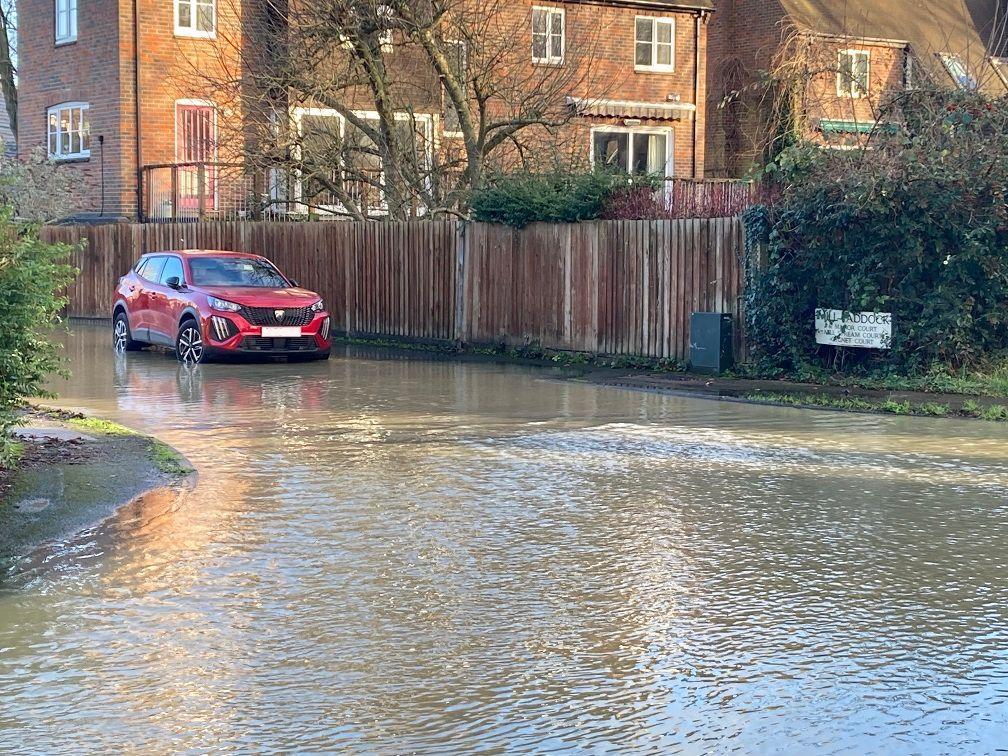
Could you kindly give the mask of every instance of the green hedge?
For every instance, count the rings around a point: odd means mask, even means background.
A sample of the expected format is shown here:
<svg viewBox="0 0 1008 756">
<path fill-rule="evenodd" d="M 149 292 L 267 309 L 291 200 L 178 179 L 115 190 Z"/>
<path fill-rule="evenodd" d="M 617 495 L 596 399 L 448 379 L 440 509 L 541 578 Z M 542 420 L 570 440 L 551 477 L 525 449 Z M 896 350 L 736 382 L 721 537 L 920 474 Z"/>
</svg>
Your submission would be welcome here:
<svg viewBox="0 0 1008 756">
<path fill-rule="evenodd" d="M 769 267 L 751 278 L 746 292 L 748 337 L 758 366 L 766 372 L 791 372 L 812 366 L 849 371 L 894 370 L 909 372 L 983 365 L 1008 349 L 1008 113 L 1005 102 L 945 104 L 931 121 L 924 116 L 915 131 L 857 154 L 843 154 L 808 146 L 791 148 L 771 167 L 788 187 L 773 208 L 752 208 L 745 216 L 750 241 L 765 244 Z M 817 346 L 814 339 L 814 308 L 893 312 L 893 349 L 885 351 Z"/>
<path fill-rule="evenodd" d="M 495 175 L 474 192 L 472 199 L 473 217 L 479 221 L 499 223 L 519 228 L 534 222 L 552 222 L 569 223 L 601 218 L 606 202 L 615 191 L 636 185 L 657 186 L 655 177 L 634 176 L 602 170 L 583 173 L 515 174 Z"/>
<path fill-rule="evenodd" d="M 56 293 L 65 289 L 77 273 L 66 262 L 70 252 L 69 246 L 48 244 L 40 241 L 36 228 L 23 226 L 13 221 L 10 209 L 0 209 L 0 324 L 0 412 L 0 468 L 8 466 L 16 459 L 17 447 L 10 435 L 22 402 L 29 397 L 45 395 L 44 387 L 47 377 L 60 368 L 62 361 L 59 349 L 44 336 L 58 320 L 60 311 L 66 306 L 65 299 Z"/>
</svg>

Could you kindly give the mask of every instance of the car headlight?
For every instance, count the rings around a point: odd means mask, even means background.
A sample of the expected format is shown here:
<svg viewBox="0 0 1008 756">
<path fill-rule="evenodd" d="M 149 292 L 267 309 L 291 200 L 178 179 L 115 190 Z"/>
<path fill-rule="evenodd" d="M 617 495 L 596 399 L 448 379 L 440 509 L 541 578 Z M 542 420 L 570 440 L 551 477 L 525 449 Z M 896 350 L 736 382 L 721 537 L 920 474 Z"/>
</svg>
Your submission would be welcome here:
<svg viewBox="0 0 1008 756">
<path fill-rule="evenodd" d="M 324 301 L 321 299 L 314 303 L 310 306 L 310 310 L 314 312 L 319 312 L 324 310 Z"/>
<path fill-rule="evenodd" d="M 240 310 L 241 306 L 238 304 L 224 300 L 209 295 L 208 299 L 208 303 L 211 308 L 219 311 L 236 312 Z"/>
</svg>

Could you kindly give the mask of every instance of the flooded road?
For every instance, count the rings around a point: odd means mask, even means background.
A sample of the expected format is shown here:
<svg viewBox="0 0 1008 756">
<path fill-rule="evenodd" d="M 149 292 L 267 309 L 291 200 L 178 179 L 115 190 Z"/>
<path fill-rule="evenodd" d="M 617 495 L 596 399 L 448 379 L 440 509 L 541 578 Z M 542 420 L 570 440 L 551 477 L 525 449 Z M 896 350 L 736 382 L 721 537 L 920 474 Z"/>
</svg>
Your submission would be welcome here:
<svg viewBox="0 0 1008 756">
<path fill-rule="evenodd" d="M 197 490 L 175 511 L 130 511 L 85 539 L 55 547 L 0 589 L 0 752 L 333 750 L 390 753 L 462 751 L 527 752 L 574 749 L 596 752 L 983 753 L 1008 745 L 1008 431 L 1004 425 L 803 411 L 662 396 L 562 381 L 534 369 L 436 361 L 352 349 L 322 364 L 209 365 L 188 372 L 163 353 L 111 355 L 105 328 L 79 326 L 67 346 L 74 380 L 57 384 L 61 406 L 85 409 L 154 434 L 186 453 L 201 474 Z"/>
</svg>

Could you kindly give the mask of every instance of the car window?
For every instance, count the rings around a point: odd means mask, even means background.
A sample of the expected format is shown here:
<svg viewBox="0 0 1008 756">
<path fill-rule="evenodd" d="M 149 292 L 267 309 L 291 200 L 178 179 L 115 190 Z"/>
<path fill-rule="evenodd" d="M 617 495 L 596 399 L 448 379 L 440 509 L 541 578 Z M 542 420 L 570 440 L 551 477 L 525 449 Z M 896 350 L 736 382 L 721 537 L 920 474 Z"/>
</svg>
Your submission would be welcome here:
<svg viewBox="0 0 1008 756">
<path fill-rule="evenodd" d="M 268 288 L 286 288 L 289 284 L 277 270 L 268 261 L 258 258 L 230 257 L 199 257 L 190 259 L 189 266 L 193 284 L 207 286 L 226 286 Z"/>
<path fill-rule="evenodd" d="M 158 282 L 162 268 L 163 268 L 166 258 L 165 256 L 150 256 L 138 271 L 138 275 L 150 282 Z"/>
<path fill-rule="evenodd" d="M 180 284 L 185 282 L 181 260 L 173 256 L 168 256 L 159 278 L 159 282 L 166 285 L 169 278 L 174 277 L 178 278 Z"/>
</svg>

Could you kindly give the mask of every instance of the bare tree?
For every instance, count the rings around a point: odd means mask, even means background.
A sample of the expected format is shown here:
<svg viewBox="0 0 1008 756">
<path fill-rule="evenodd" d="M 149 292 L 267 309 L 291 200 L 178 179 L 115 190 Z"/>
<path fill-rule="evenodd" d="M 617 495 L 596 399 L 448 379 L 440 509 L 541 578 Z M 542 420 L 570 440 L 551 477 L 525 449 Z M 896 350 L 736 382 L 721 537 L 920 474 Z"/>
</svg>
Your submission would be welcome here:
<svg viewBox="0 0 1008 756">
<path fill-rule="evenodd" d="M 0 88 L 9 117 L 11 129 L 16 139 L 18 132 L 17 71 L 16 66 L 16 9 L 14 0 L 0 0 L 0 25 L 2 29 L 3 37 L 0 41 Z"/>
<path fill-rule="evenodd" d="M 566 127 L 577 115 L 565 100 L 570 96 L 603 96 L 611 84 L 594 71 L 599 29 L 566 30 L 566 50 L 552 18 L 536 19 L 538 32 L 530 39 L 529 9 L 507 0 L 269 0 L 252 10 L 245 7 L 238 33 L 219 35 L 215 70 L 187 66 L 183 76 L 200 78 L 208 92 L 241 118 L 221 119 L 220 140 L 247 169 L 273 170 L 273 198 L 362 220 L 376 204 L 393 219 L 464 212 L 471 190 L 480 184 L 487 172 L 567 160 L 573 148 L 565 142 Z M 533 53 L 543 64 L 532 64 Z"/>
</svg>

